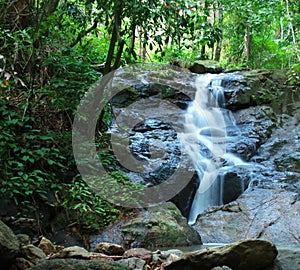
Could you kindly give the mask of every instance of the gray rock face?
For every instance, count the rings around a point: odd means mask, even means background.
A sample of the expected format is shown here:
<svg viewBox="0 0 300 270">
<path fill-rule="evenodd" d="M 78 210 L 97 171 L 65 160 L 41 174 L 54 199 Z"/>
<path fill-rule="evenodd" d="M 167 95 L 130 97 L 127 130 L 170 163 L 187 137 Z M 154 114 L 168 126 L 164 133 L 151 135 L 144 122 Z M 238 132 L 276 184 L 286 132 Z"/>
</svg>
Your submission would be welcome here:
<svg viewBox="0 0 300 270">
<path fill-rule="evenodd" d="M 264 269 L 273 264 L 278 252 L 275 245 L 266 241 L 256 240 L 246 240 L 244 241 L 238 242 L 222 247 L 188 253 L 181 259 L 172 263 L 164 268 L 167 270 L 192 270 L 197 269 L 206 270 L 210 270 L 214 267 L 221 266 L 228 266 L 235 270 L 255 270 Z"/>
<path fill-rule="evenodd" d="M 266 239 L 275 243 L 299 243 L 300 235 L 300 229 L 299 225 L 300 215 L 300 201 L 297 201 L 297 194 L 280 189 L 264 189 L 256 188 L 241 195 L 235 202 L 213 210 L 199 216 L 194 228 L 198 231 L 202 238 L 203 242 L 224 243 L 229 243 L 233 241 L 250 238 L 259 238 Z"/>
<path fill-rule="evenodd" d="M 41 263 L 37 265 L 32 267 L 31 270 L 56 270 L 60 269 L 67 270 L 129 270 L 132 268 L 127 267 L 127 266 L 115 263 L 101 261 L 97 260 L 93 260 L 89 261 L 90 260 L 70 259 L 54 259 L 52 260 L 48 260 Z"/>
<path fill-rule="evenodd" d="M 291 270 L 300 269 L 300 247 L 290 246 L 286 247 L 278 247 L 278 255 L 274 265 L 266 270 Z"/>
<path fill-rule="evenodd" d="M 9 269 L 9 268 L 13 263 L 19 251 L 19 243 L 18 239 L 14 234 L 11 229 L 7 226 L 0 220 L 0 264 L 2 269 Z"/>
</svg>

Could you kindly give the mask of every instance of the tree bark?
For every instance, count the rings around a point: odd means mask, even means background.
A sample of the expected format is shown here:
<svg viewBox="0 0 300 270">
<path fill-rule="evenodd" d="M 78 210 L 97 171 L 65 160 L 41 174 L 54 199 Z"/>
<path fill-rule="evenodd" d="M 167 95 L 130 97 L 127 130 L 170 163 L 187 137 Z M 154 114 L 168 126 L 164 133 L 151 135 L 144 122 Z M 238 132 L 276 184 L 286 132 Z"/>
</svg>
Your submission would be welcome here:
<svg viewBox="0 0 300 270">
<path fill-rule="evenodd" d="M 223 11 L 222 6 L 219 2 L 220 1 L 216 0 L 217 7 L 218 13 L 218 20 L 219 26 L 221 30 L 221 33 L 219 41 L 217 43 L 214 56 L 214 60 L 216 61 L 220 61 L 221 55 L 222 46 L 223 40 L 223 15 L 224 15 Z"/>
<path fill-rule="evenodd" d="M 110 42 L 109 48 L 106 60 L 104 70 L 104 74 L 105 74 L 109 73 L 112 69 L 112 62 L 113 60 L 115 47 L 118 40 L 121 41 L 120 34 L 121 22 L 122 8 L 123 10 L 122 2 L 118 0 L 115 0 L 114 3 L 114 14 L 113 27 L 112 36 Z"/>
<path fill-rule="evenodd" d="M 247 62 L 250 61 L 251 57 L 252 39 L 252 27 L 248 25 L 250 24 L 247 21 L 245 36 L 245 50 L 246 60 Z"/>
</svg>

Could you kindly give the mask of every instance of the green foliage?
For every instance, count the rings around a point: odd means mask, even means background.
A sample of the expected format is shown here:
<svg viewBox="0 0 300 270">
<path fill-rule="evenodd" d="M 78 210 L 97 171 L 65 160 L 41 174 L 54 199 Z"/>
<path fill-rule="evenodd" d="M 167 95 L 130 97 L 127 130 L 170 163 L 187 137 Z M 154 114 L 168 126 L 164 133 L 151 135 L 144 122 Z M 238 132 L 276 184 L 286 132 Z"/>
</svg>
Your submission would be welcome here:
<svg viewBox="0 0 300 270">
<path fill-rule="evenodd" d="M 77 222 L 81 229 L 82 233 L 90 233 L 102 229 L 116 219 L 119 213 L 119 209 L 114 205 L 103 199 L 96 193 L 92 191 L 86 183 L 81 179 L 80 175 L 77 175 L 75 179 L 74 183 L 65 185 L 66 190 L 63 195 L 62 200 L 62 205 L 67 209 L 76 211 L 76 218 L 75 222 Z"/>
<path fill-rule="evenodd" d="M 22 114 L 22 111 L 9 109 L 10 103 L 2 97 L 0 100 L 0 126 L 1 130 L 0 139 L 0 154 L 1 158 L 0 169 L 0 191 L 2 195 L 9 194 L 14 203 L 20 207 L 20 215 L 33 210 L 38 200 L 47 201 L 47 195 L 50 190 L 60 191 L 63 188 L 58 184 L 55 176 L 55 172 L 64 170 L 65 157 L 60 152 L 51 136 L 34 127 L 34 117 L 30 117 Z"/>
<path fill-rule="evenodd" d="M 300 83 L 300 63 L 299 63 L 292 65 L 292 66 L 288 74 L 288 78 L 289 82 L 291 85 L 296 85 L 294 86 L 298 85 L 299 87 Z"/>
</svg>

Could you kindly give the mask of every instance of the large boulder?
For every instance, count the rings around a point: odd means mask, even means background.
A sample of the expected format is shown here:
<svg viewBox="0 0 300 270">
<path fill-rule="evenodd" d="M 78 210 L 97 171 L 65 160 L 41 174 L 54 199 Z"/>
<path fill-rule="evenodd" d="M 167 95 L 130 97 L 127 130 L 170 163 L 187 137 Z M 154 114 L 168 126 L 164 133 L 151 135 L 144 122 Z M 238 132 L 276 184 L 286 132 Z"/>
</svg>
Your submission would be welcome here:
<svg viewBox="0 0 300 270">
<path fill-rule="evenodd" d="M 235 270 L 255 270 L 264 269 L 273 264 L 278 252 L 274 244 L 266 241 L 256 240 L 244 240 L 246 241 L 237 242 L 227 246 L 197 251 L 185 254 L 182 259 L 176 261 L 165 267 L 166 270 L 210 270 L 214 267 L 221 266 L 228 266 Z"/>
<path fill-rule="evenodd" d="M 35 266 L 30 269 L 31 270 L 56 270 L 60 269 L 67 270 L 128 270 L 132 268 L 116 263 L 100 261 L 101 260 L 91 260 L 69 259 L 54 259 L 52 260 L 46 260 Z"/>
<path fill-rule="evenodd" d="M 227 205 L 215 208 L 199 216 L 194 228 L 198 231 L 201 237 L 204 242 L 221 243 L 228 243 L 249 238 L 262 238 L 278 244 L 290 243 L 299 244 L 300 234 L 299 219 L 300 221 L 300 201 L 297 200 L 297 193 L 286 191 L 282 189 L 270 189 L 256 188 L 246 192 L 235 201 Z"/>
<path fill-rule="evenodd" d="M 197 232 L 192 229 L 187 223 L 186 219 L 181 214 L 177 207 L 172 202 L 168 202 L 141 212 L 134 218 L 126 223 L 122 227 L 122 234 L 126 244 L 130 247 L 141 247 L 150 248 L 161 247 L 184 246 L 199 244 L 202 242 Z"/>
<path fill-rule="evenodd" d="M 0 220 L 0 261 L 1 269 L 6 270 L 4 269 L 9 269 L 10 267 L 14 262 L 16 258 L 19 251 L 19 244 L 18 239 L 9 227 Z"/>
</svg>

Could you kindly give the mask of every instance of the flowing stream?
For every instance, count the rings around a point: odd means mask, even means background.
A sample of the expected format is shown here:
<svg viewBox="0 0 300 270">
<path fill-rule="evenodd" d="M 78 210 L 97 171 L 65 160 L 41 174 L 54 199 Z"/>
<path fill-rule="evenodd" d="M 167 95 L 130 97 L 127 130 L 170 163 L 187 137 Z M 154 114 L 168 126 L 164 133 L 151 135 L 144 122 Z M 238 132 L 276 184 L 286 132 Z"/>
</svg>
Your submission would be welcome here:
<svg viewBox="0 0 300 270">
<path fill-rule="evenodd" d="M 185 130 L 181 137 L 185 150 L 191 158 L 197 172 L 199 179 L 199 185 L 194 197 L 189 216 L 189 224 L 195 223 L 198 215 L 202 213 L 210 207 L 223 204 L 223 177 L 227 170 L 233 166 L 246 164 L 241 159 L 226 151 L 226 143 L 229 137 L 226 130 L 229 126 L 235 130 L 234 134 L 238 133 L 238 129 L 235 125 L 230 111 L 223 108 L 224 104 L 224 97 L 222 85 L 222 81 L 216 75 L 210 74 L 205 74 L 197 76 L 196 83 L 196 91 L 195 99 L 187 109 L 185 117 Z"/>
</svg>

